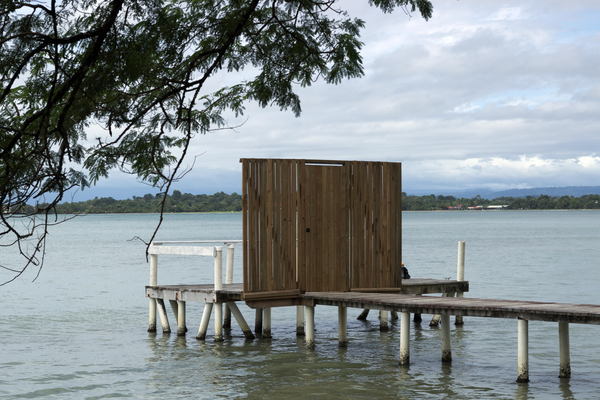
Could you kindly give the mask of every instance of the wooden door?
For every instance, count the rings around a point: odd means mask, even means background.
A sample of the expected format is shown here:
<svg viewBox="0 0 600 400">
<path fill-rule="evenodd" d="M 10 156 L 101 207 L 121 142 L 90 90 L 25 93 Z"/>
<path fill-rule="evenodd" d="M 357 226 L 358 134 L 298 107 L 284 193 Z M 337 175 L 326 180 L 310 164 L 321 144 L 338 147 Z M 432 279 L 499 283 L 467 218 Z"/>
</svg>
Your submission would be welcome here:
<svg viewBox="0 0 600 400">
<path fill-rule="evenodd" d="M 349 246 L 349 167 L 342 162 L 312 162 L 306 161 L 300 165 L 299 171 L 300 193 L 299 226 L 298 279 L 299 287 L 307 291 L 349 291 L 349 261 L 350 257 Z"/>
</svg>

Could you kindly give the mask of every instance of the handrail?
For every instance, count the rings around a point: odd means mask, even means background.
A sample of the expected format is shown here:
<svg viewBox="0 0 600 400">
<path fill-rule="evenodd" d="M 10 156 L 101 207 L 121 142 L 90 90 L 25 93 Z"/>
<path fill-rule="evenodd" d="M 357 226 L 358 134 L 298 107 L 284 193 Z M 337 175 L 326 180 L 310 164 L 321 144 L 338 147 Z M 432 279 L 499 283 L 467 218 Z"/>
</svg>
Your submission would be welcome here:
<svg viewBox="0 0 600 400">
<path fill-rule="evenodd" d="M 152 245 L 175 244 L 180 244 L 213 243 L 221 243 L 225 244 L 236 243 L 242 243 L 243 241 L 244 240 L 236 239 L 233 239 L 229 240 L 203 240 L 183 241 L 154 241 L 151 243 Z"/>
</svg>

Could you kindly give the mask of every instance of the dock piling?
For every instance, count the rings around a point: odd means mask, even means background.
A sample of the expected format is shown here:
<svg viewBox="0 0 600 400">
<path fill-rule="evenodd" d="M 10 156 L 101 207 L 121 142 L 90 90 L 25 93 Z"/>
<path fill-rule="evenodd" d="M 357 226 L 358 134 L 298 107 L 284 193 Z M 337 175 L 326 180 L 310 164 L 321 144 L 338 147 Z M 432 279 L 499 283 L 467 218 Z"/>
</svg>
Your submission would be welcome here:
<svg viewBox="0 0 600 400">
<path fill-rule="evenodd" d="M 346 347 L 348 343 L 347 332 L 347 307 L 342 305 L 338 306 L 338 333 L 339 347 Z"/>
<path fill-rule="evenodd" d="M 464 281 L 465 256 L 465 241 L 458 241 L 457 262 L 457 281 Z M 455 325 L 459 326 L 464 324 L 463 316 L 459 315 L 455 315 Z M 457 292 L 455 297 L 463 297 L 463 292 Z"/>
<path fill-rule="evenodd" d="M 222 276 L 222 247 L 218 246 L 214 246 L 214 288 L 215 292 L 223 289 Z M 223 341 L 223 308 L 221 302 L 216 302 L 213 307 L 214 309 L 214 327 L 215 325 L 214 340 L 217 341 Z"/>
<path fill-rule="evenodd" d="M 226 257 L 226 261 L 225 284 L 233 284 L 233 275 L 234 253 L 234 244 L 228 244 L 227 247 Z M 224 314 L 224 320 L 223 325 L 224 329 L 231 329 L 231 315 L 232 309 L 231 311 L 228 305 L 226 303 Z"/>
<path fill-rule="evenodd" d="M 157 304 L 155 299 L 149 297 L 149 308 L 148 327 L 147 332 L 156 332 L 156 322 Z M 149 258 L 150 262 L 150 269 L 149 286 L 157 286 L 157 255 L 150 254 Z"/>
<path fill-rule="evenodd" d="M 231 313 L 236 320 L 242 331 L 246 339 L 250 340 L 255 339 L 255 335 L 253 334 L 246 321 L 235 302 L 226 302 L 227 307 L 231 312 Z"/>
<path fill-rule="evenodd" d="M 569 340 L 569 326 L 568 322 L 558 322 L 559 334 L 559 341 L 560 363 L 560 369 L 559 378 L 570 378 L 571 374 Z"/>
<path fill-rule="evenodd" d="M 379 318 L 380 326 L 379 324 L 380 331 L 389 331 L 388 312 L 384 310 L 380 310 L 379 313 Z"/>
<path fill-rule="evenodd" d="M 528 320 L 518 318 L 518 346 L 517 353 L 518 351 L 517 364 L 517 382 L 522 383 L 529 382 L 528 359 Z"/>
<path fill-rule="evenodd" d="M 156 299 L 158 312 L 161 323 L 162 329 L 164 334 L 170 333 L 171 331 L 165 307 L 164 300 L 162 299 Z"/>
<path fill-rule="evenodd" d="M 261 308 L 256 308 L 255 311 L 255 326 L 254 331 L 256 335 L 261 336 L 262 336 L 263 318 L 263 309 Z"/>
<path fill-rule="evenodd" d="M 445 313 L 441 315 L 441 331 L 442 341 L 441 339 L 442 345 L 442 362 L 446 363 L 450 363 L 452 360 L 451 348 L 450 325 L 450 318 L 449 314 Z"/>
<path fill-rule="evenodd" d="M 296 335 L 299 336 L 304 336 L 305 333 L 304 328 L 304 307 L 302 306 L 296 306 Z"/>
<path fill-rule="evenodd" d="M 308 347 L 314 347 L 314 306 L 305 306 L 305 342 Z"/>
<path fill-rule="evenodd" d="M 265 338 L 270 338 L 272 337 L 271 332 L 271 309 L 270 307 L 267 307 L 263 308 L 263 321 L 262 337 Z"/>
<path fill-rule="evenodd" d="M 400 359 L 399 363 L 404 366 L 408 366 L 410 361 L 409 341 L 410 329 L 410 313 L 402 311 L 400 317 L 400 354 Z"/>
<path fill-rule="evenodd" d="M 368 316 L 370 310 L 368 309 L 363 309 L 363 310 L 359 315 L 357 318 L 359 320 L 367 320 L 367 316 Z"/>
<path fill-rule="evenodd" d="M 184 301 L 178 301 L 176 302 L 177 310 L 177 336 L 185 336 L 187 330 L 186 325 L 186 302 Z"/>
<path fill-rule="evenodd" d="M 222 303 L 214 303 L 214 341 L 219 342 L 224 340 L 223 335 L 223 310 Z"/>
<path fill-rule="evenodd" d="M 205 303 L 201 321 L 196 339 L 201 340 L 205 340 L 208 327 L 212 311 L 213 305 L 213 303 Z"/>
</svg>

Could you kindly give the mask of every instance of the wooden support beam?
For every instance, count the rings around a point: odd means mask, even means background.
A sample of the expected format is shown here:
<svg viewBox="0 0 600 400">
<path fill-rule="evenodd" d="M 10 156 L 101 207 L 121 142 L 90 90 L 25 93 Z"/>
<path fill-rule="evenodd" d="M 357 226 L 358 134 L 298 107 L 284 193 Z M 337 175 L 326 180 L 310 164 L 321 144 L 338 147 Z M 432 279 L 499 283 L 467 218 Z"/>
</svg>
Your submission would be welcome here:
<svg viewBox="0 0 600 400">
<path fill-rule="evenodd" d="M 212 314 L 213 303 L 205 303 L 205 304 L 198 332 L 196 339 L 201 340 L 205 340 L 208 327 L 210 320 L 211 312 Z"/>
<path fill-rule="evenodd" d="M 465 259 L 465 241 L 458 241 L 457 258 L 457 281 L 464 281 Z M 464 324 L 463 316 L 459 315 L 455 315 L 455 325 L 460 326 Z M 463 297 L 463 292 L 459 291 L 456 293 L 456 297 Z"/>
</svg>

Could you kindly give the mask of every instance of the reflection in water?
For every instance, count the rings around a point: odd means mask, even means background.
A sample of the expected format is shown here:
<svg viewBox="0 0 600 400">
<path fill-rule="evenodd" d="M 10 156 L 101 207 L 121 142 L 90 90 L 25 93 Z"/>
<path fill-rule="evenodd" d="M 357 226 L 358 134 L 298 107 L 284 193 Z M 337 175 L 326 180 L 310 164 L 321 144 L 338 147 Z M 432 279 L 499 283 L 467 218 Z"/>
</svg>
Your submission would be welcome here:
<svg viewBox="0 0 600 400">
<path fill-rule="evenodd" d="M 529 395 L 529 384 L 527 383 L 516 383 L 516 387 L 515 400 L 527 400 L 530 398 Z"/>
<path fill-rule="evenodd" d="M 559 386 L 562 396 L 563 400 L 574 400 L 575 398 L 571 388 L 570 380 L 567 378 L 562 378 L 564 379 L 560 379 L 560 383 Z"/>
</svg>

